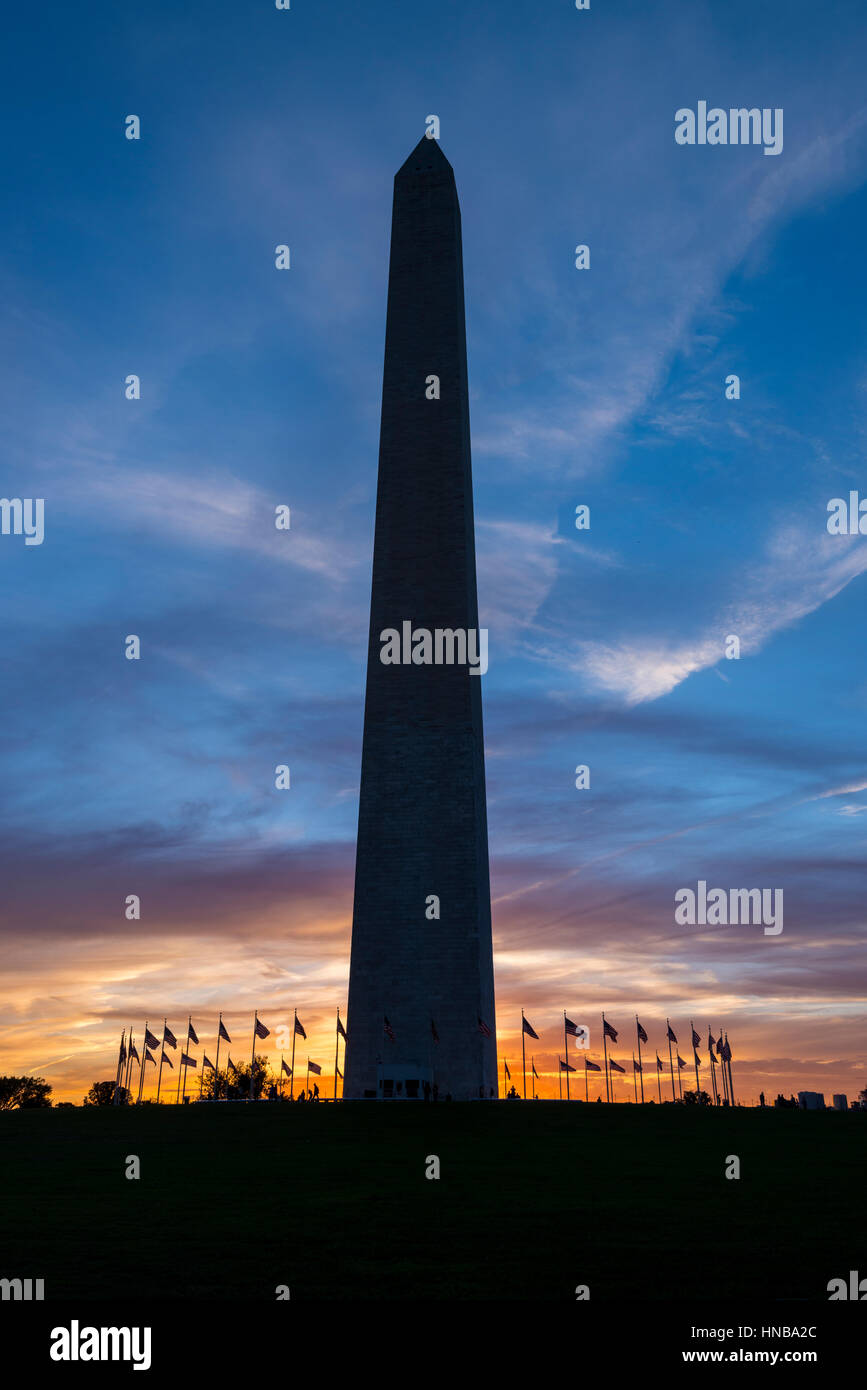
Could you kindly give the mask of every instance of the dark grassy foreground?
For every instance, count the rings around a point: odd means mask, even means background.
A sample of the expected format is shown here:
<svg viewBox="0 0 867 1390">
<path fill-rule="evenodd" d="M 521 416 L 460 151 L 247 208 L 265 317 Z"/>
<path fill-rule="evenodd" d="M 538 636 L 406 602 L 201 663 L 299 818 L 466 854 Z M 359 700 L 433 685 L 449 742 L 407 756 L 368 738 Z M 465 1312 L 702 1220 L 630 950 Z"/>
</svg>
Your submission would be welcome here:
<svg viewBox="0 0 867 1390">
<path fill-rule="evenodd" d="M 294 1299 L 574 1299 L 574 1286 L 587 1282 L 595 1299 L 825 1298 L 828 1279 L 865 1265 L 867 1115 L 783 1111 L 690 1112 L 686 1109 L 541 1103 L 454 1105 L 393 1104 L 210 1106 L 17 1112 L 0 1116 L 0 1276 L 45 1277 L 47 1297 L 273 1298 L 276 1285 L 287 1284 Z M 741 1181 L 723 1177 L 727 1154 L 741 1156 Z M 141 1181 L 123 1176 L 128 1153 L 141 1158 Z M 441 1180 L 425 1180 L 425 1157 L 440 1157 Z"/>
</svg>

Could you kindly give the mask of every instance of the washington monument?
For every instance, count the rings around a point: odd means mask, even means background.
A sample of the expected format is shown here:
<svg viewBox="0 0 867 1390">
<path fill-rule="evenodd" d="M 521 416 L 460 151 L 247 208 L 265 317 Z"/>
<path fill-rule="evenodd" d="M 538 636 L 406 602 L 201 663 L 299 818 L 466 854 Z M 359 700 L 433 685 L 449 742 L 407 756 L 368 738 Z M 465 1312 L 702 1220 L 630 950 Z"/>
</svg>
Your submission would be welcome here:
<svg viewBox="0 0 867 1390">
<path fill-rule="evenodd" d="M 430 1096 L 476 1099 L 498 1094 L 481 687 L 487 660 L 487 636 L 478 626 L 460 211 L 453 171 L 435 139 L 424 136 L 394 178 L 394 187 L 370 622 L 343 1097 L 409 1099 Z"/>
</svg>

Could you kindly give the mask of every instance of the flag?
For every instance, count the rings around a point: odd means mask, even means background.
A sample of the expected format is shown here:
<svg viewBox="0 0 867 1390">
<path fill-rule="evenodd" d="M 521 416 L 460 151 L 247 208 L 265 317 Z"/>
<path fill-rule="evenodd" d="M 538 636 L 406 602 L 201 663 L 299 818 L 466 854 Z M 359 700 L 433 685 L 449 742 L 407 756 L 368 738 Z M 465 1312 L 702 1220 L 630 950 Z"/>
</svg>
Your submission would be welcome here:
<svg viewBox="0 0 867 1390">
<path fill-rule="evenodd" d="M 694 1055 L 695 1065 L 699 1068 L 702 1064 L 697 1052 L 694 1050 Z"/>
<path fill-rule="evenodd" d="M 708 1046 L 709 1050 L 713 1050 L 715 1045 L 715 1041 L 712 1036 L 711 1030 L 709 1028 L 708 1033 Z"/>
<path fill-rule="evenodd" d="M 723 1061 L 730 1062 L 732 1056 L 731 1049 L 726 1035 L 723 1053 Z"/>
<path fill-rule="evenodd" d="M 478 1015 L 477 1017 L 478 1029 L 482 1036 L 489 1038 L 491 1035 L 491 1029 Z"/>
<path fill-rule="evenodd" d="M 589 1070 L 600 1071 L 602 1067 L 586 1058 L 585 1059 L 585 1070 Z"/>
<path fill-rule="evenodd" d="M 664 1066 L 657 1053 L 656 1057 L 657 1069 L 660 1072 L 664 1070 Z"/>
<path fill-rule="evenodd" d="M 231 1043 L 231 1039 L 221 1019 L 219 1025 L 218 1036 L 229 1043 Z"/>
<path fill-rule="evenodd" d="M 121 1064 L 126 1061 L 127 1055 L 126 1046 L 123 1040 L 120 1046 L 120 1057 L 119 1059 Z"/>
<path fill-rule="evenodd" d="M 433 1019 L 431 1019 L 431 1029 L 432 1041 L 436 1046 L 439 1042 L 439 1036 L 437 1032 L 435 1024 Z"/>
<path fill-rule="evenodd" d="M 321 1066 L 312 1061 L 308 1061 L 308 1070 L 316 1075 L 321 1075 Z"/>
<path fill-rule="evenodd" d="M 559 1063 L 561 1071 L 571 1072 L 575 1072 L 576 1068 L 568 1063 L 568 1061 L 564 1061 L 558 1058 Z"/>
<path fill-rule="evenodd" d="M 199 1041 L 197 1037 L 196 1033 L 190 1022 L 188 1026 L 189 1039 L 194 1045 L 198 1045 Z"/>
<path fill-rule="evenodd" d="M 618 1035 L 617 1032 L 603 1016 L 603 1021 L 604 1035 L 616 1043 Z"/>
<path fill-rule="evenodd" d="M 693 1027 L 692 1032 L 692 1039 L 693 1047 L 696 1048 L 700 1046 L 701 1040 L 699 1035 Z"/>
<path fill-rule="evenodd" d="M 511 1080 L 511 1073 L 509 1069 L 508 1065 L 504 1060 L 504 1067 L 505 1075 L 507 1080 Z"/>
<path fill-rule="evenodd" d="M 173 1048 L 177 1048 L 177 1041 L 171 1030 L 169 1030 L 167 1026 L 164 1026 L 164 1031 L 163 1046 L 167 1043 Z"/>
<path fill-rule="evenodd" d="M 710 1057 L 713 1067 L 715 1067 L 719 1065 L 712 1049 L 710 1052 Z"/>
<path fill-rule="evenodd" d="M 648 1042 L 648 1035 L 640 1023 L 636 1018 L 637 1033 L 640 1040 L 646 1043 Z"/>
<path fill-rule="evenodd" d="M 237 1068 L 229 1056 L 227 1064 L 227 1070 L 230 1069 L 237 1074 Z"/>
<path fill-rule="evenodd" d="M 195 1068 L 197 1067 L 197 1061 L 188 1056 L 185 1052 L 181 1052 L 181 1063 L 185 1066 Z"/>
<path fill-rule="evenodd" d="M 300 1036 L 306 1040 L 307 1036 L 306 1032 L 296 1014 L 294 1018 L 294 1030 L 295 1034 L 300 1034 Z"/>
<path fill-rule="evenodd" d="M 537 1040 L 538 1040 L 538 1035 L 528 1021 L 522 1014 L 522 1029 L 523 1033 Z"/>
<path fill-rule="evenodd" d="M 214 1065 L 207 1056 L 205 1053 L 203 1060 L 203 1068 L 207 1068 L 214 1069 Z"/>
<path fill-rule="evenodd" d="M 685 1068 L 687 1064 L 684 1060 L 680 1058 L 679 1054 L 677 1054 L 677 1060 L 678 1068 L 680 1069 Z"/>
<path fill-rule="evenodd" d="M 270 1031 L 256 1016 L 254 1033 L 256 1037 L 263 1039 L 270 1035 Z"/>
<path fill-rule="evenodd" d="M 668 1027 L 667 1034 L 668 1039 L 676 1044 L 677 1040 L 676 1036 L 669 1023 Z"/>
<path fill-rule="evenodd" d="M 140 1062 L 140 1058 L 134 1043 L 130 1043 L 129 1057 L 133 1059 Z"/>
<path fill-rule="evenodd" d="M 391 1042 L 394 1043 L 395 1037 L 393 1029 L 385 1015 L 384 1018 L 384 1032 Z"/>
<path fill-rule="evenodd" d="M 715 1049 L 718 1056 L 724 1057 L 724 1051 L 722 1033 L 716 1041 Z"/>
<path fill-rule="evenodd" d="M 622 1073 L 626 1070 L 612 1059 L 609 1059 L 609 1064 L 612 1069 Z"/>
<path fill-rule="evenodd" d="M 343 1024 L 338 1015 L 337 1024 L 337 1033 L 344 1038 L 345 1042 L 347 1039 L 347 1035 Z"/>
<path fill-rule="evenodd" d="M 641 1073 L 642 1071 L 642 1065 L 633 1058 L 633 1064 L 634 1072 Z"/>
<path fill-rule="evenodd" d="M 145 1048 L 157 1047 L 159 1044 L 158 1040 L 147 1027 L 145 1030 L 145 1037 L 144 1042 Z"/>
<path fill-rule="evenodd" d="M 565 1030 L 566 1034 L 577 1037 L 583 1034 L 583 1028 L 580 1034 L 578 1026 L 573 1022 L 567 1018 L 564 1017 Z"/>
<path fill-rule="evenodd" d="M 173 1068 L 173 1064 L 171 1060 L 167 1056 L 163 1050 L 161 1056 L 161 1060 L 165 1062 L 172 1070 Z"/>
<path fill-rule="evenodd" d="M 532 1075 L 538 1079 L 539 1079 L 539 1075 L 536 1070 L 534 1061 L 531 1062 L 532 1070 Z"/>
<path fill-rule="evenodd" d="M 339 1066 L 336 1071 L 336 1074 L 338 1078 L 343 1079 L 343 1075 L 339 1068 Z"/>
<path fill-rule="evenodd" d="M 292 1074 L 292 1068 L 286 1064 L 285 1060 L 281 1062 L 282 1070 L 286 1075 L 291 1076 Z"/>
<path fill-rule="evenodd" d="M 156 1065 L 155 1059 L 151 1053 L 149 1049 L 145 1048 L 145 1064 L 150 1063 Z"/>
</svg>

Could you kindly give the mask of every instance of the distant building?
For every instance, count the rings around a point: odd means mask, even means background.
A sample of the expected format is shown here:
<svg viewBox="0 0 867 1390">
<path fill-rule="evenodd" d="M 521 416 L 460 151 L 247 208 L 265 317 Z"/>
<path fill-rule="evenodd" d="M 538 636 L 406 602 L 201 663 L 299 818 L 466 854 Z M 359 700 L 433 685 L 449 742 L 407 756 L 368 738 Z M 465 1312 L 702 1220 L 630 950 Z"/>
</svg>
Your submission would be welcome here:
<svg viewBox="0 0 867 1390">
<path fill-rule="evenodd" d="M 798 1093 L 798 1100 L 800 1108 L 810 1110 L 825 1110 L 824 1094 L 810 1091 L 803 1091 Z"/>
<path fill-rule="evenodd" d="M 833 1109 L 839 1111 L 845 1111 L 849 1108 L 846 1094 L 833 1094 L 832 1101 Z"/>
</svg>

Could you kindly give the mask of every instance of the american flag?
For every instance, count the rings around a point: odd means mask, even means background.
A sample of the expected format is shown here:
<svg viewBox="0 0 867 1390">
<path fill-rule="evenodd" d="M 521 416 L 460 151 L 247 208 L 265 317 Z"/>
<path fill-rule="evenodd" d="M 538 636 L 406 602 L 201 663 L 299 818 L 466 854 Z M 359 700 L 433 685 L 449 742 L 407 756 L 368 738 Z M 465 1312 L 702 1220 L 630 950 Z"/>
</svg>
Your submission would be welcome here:
<svg viewBox="0 0 867 1390">
<path fill-rule="evenodd" d="M 182 1065 L 193 1068 L 197 1068 L 197 1061 L 188 1056 L 185 1052 L 182 1052 L 181 1057 L 181 1061 Z"/>
<path fill-rule="evenodd" d="M 561 1071 L 573 1072 L 577 1069 L 568 1063 L 568 1062 L 558 1058 L 559 1063 Z"/>
<path fill-rule="evenodd" d="M 303 1026 L 295 1013 L 294 1020 L 294 1030 L 295 1034 L 300 1034 L 300 1036 L 306 1040 L 307 1036 L 306 1032 Z"/>
<path fill-rule="evenodd" d="M 337 1026 L 337 1033 L 341 1036 L 343 1036 L 344 1040 L 347 1040 L 347 1035 L 343 1024 L 338 1015 Z"/>
<path fill-rule="evenodd" d="M 222 1020 L 220 1020 L 219 1027 L 218 1036 L 224 1040 L 230 1043 L 231 1039 Z"/>
<path fill-rule="evenodd" d="M 484 1022 L 480 1016 L 477 1016 L 478 1029 L 482 1036 L 489 1038 L 491 1035 L 491 1028 Z"/>
<path fill-rule="evenodd" d="M 256 1016 L 255 1023 L 255 1036 L 264 1039 L 270 1035 L 270 1031 Z"/>
<path fill-rule="evenodd" d="M 648 1042 L 648 1035 L 640 1023 L 636 1018 L 637 1033 L 639 1038 L 646 1043 Z"/>
<path fill-rule="evenodd" d="M 173 1048 L 173 1049 L 177 1047 L 177 1041 L 171 1030 L 169 1030 L 167 1026 L 164 1026 L 164 1033 L 163 1044 L 167 1044 Z"/>
<path fill-rule="evenodd" d="M 664 1065 L 657 1053 L 656 1060 L 657 1068 L 660 1072 L 664 1070 Z"/>
<path fill-rule="evenodd" d="M 538 1035 L 529 1022 L 522 1014 L 522 1027 L 523 1033 L 537 1040 L 538 1040 Z"/>
<path fill-rule="evenodd" d="M 286 1075 L 291 1076 L 292 1074 L 292 1068 L 286 1064 L 285 1060 L 281 1062 L 282 1070 Z"/>
<path fill-rule="evenodd" d="M 677 1039 L 675 1034 L 669 1023 L 667 1032 L 667 1036 L 670 1041 L 677 1043 Z"/>
<path fill-rule="evenodd" d="M 602 1067 L 586 1058 L 585 1059 L 585 1070 L 589 1070 L 600 1071 Z"/>
<path fill-rule="evenodd" d="M 130 1042 L 129 1056 L 137 1061 L 140 1061 L 139 1055 L 135 1046 L 134 1043 Z"/>
<path fill-rule="evenodd" d="M 616 1042 L 618 1036 L 617 1032 L 609 1022 L 603 1018 L 604 1034 L 613 1041 Z"/>
<path fill-rule="evenodd" d="M 692 1032 L 692 1041 L 694 1048 L 700 1047 L 701 1040 L 699 1035 L 693 1027 Z"/>
<path fill-rule="evenodd" d="M 564 1021 L 565 1031 L 567 1035 L 578 1036 L 583 1034 L 583 1028 L 580 1034 L 578 1026 L 564 1015 Z"/>
<path fill-rule="evenodd" d="M 640 1063 L 636 1061 L 633 1056 L 633 1067 L 635 1072 L 640 1073 L 642 1072 L 642 1067 Z"/>
<path fill-rule="evenodd" d="M 321 1066 L 312 1061 L 308 1061 L 308 1070 L 316 1075 L 321 1075 Z"/>
<path fill-rule="evenodd" d="M 539 1075 L 536 1070 L 534 1061 L 531 1061 L 532 1071 L 532 1075 L 538 1079 L 539 1079 Z"/>
<path fill-rule="evenodd" d="M 506 1063 L 504 1059 L 504 1068 L 505 1076 L 507 1080 L 511 1080 L 511 1073 L 507 1063 Z"/>
<path fill-rule="evenodd" d="M 158 1040 L 147 1027 L 145 1030 L 145 1044 L 146 1048 L 156 1047 L 160 1044 Z"/>
<path fill-rule="evenodd" d="M 165 1062 L 172 1070 L 173 1068 L 173 1064 L 170 1058 L 165 1054 L 164 1049 L 161 1055 L 161 1060 Z"/>
<path fill-rule="evenodd" d="M 207 1056 L 206 1053 L 203 1058 L 203 1068 L 207 1068 L 214 1069 L 214 1065 Z"/>
<path fill-rule="evenodd" d="M 611 1068 L 619 1072 L 624 1073 L 626 1070 L 612 1059 L 609 1059 L 609 1063 Z"/>
<path fill-rule="evenodd" d="M 198 1045 L 199 1041 L 194 1029 L 190 1023 L 188 1026 L 189 1039 L 194 1045 Z"/>
<path fill-rule="evenodd" d="M 677 1058 L 678 1068 L 681 1069 L 686 1067 L 687 1063 L 677 1054 Z"/>
<path fill-rule="evenodd" d="M 384 1032 L 391 1042 L 394 1043 L 395 1037 L 393 1029 L 389 1022 L 388 1018 L 384 1015 Z"/>
<path fill-rule="evenodd" d="M 155 1059 L 151 1053 L 149 1049 L 145 1048 L 145 1066 L 149 1062 L 156 1065 Z"/>
</svg>

